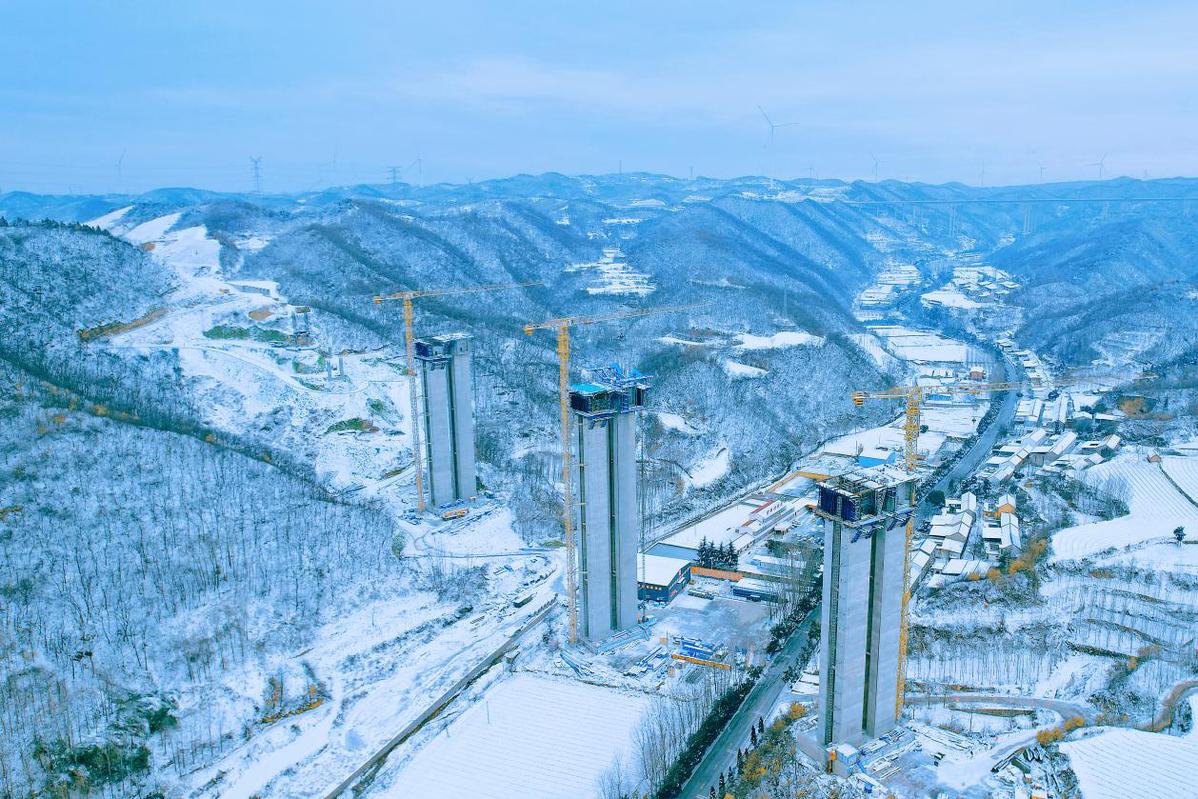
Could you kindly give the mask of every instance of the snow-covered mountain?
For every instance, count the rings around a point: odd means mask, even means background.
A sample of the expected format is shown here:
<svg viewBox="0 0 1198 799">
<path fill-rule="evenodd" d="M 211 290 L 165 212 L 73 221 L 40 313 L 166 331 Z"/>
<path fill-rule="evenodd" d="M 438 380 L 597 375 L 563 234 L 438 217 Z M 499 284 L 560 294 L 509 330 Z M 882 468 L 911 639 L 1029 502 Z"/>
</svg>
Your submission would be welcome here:
<svg viewBox="0 0 1198 799">
<path fill-rule="evenodd" d="M 385 700 L 439 689 L 413 676 L 434 660 L 441 680 L 455 680 L 454 657 L 501 631 L 509 595 L 553 572 L 550 542 L 558 537 L 557 363 L 550 336 L 525 337 L 522 325 L 559 316 L 700 303 L 688 311 L 574 329 L 574 373 L 618 360 L 653 375 L 651 413 L 644 415 L 646 516 L 656 530 L 783 472 L 819 442 L 885 416 L 887 408 L 854 409 L 849 394 L 893 383 L 899 365 L 867 327 L 899 309 L 951 323 L 971 307 L 923 308 L 919 296 L 944 287 L 943 260 L 966 252 L 1020 278 L 1006 302 L 1024 320 L 1018 336 L 1060 360 L 1189 364 L 1194 350 L 1194 228 L 1183 204 L 1142 202 L 1136 197 L 1198 196 L 1198 181 L 1113 182 L 1004 189 L 817 181 L 675 179 L 645 174 L 574 177 L 550 174 L 456 186 L 363 185 L 285 197 L 164 189 L 136 196 L 60 197 L 0 194 L 0 511 L 0 626 L 0 702 L 6 727 L 1 761 L 23 791 L 47 790 L 85 768 L 93 785 L 195 795 L 251 795 L 267 785 L 280 796 L 330 763 L 342 766 L 371 741 L 344 740 L 312 753 L 275 721 L 326 702 L 369 727 Z M 408 525 L 412 475 L 399 308 L 371 297 L 393 291 L 536 281 L 519 290 L 417 301 L 418 331 L 473 333 L 480 477 L 497 499 L 480 519 L 431 531 Z M 256 735 L 274 767 L 268 774 L 245 767 Z M 518 569 L 489 569 L 462 555 L 511 555 Z M 871 306 L 861 298 L 881 284 L 896 287 L 892 305 Z"/>
</svg>

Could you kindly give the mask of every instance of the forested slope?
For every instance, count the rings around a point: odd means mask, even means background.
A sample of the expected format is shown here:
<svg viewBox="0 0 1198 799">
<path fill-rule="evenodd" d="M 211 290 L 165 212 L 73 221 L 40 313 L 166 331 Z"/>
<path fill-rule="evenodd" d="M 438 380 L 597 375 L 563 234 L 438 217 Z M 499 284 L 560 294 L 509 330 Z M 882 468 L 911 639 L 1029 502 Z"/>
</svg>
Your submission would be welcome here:
<svg viewBox="0 0 1198 799">
<path fill-rule="evenodd" d="M 172 278 L 141 250 L 101 232 L 53 224 L 0 226 L 0 563 L 0 730 L 0 771 L 5 791 L 19 796 L 63 786 L 127 797 L 138 783 L 147 791 L 202 761 L 242 733 L 242 721 L 254 718 L 272 658 L 296 649 L 353 585 L 376 591 L 396 577 L 389 519 L 379 511 L 338 502 L 303 476 L 242 453 L 260 451 L 246 441 L 205 432 L 173 354 L 131 355 L 97 345 L 108 324 L 130 322 L 160 307 Z M 242 683 L 225 682 L 230 674 L 241 674 Z M 86 342 L 78 331 L 98 331 Z"/>
</svg>

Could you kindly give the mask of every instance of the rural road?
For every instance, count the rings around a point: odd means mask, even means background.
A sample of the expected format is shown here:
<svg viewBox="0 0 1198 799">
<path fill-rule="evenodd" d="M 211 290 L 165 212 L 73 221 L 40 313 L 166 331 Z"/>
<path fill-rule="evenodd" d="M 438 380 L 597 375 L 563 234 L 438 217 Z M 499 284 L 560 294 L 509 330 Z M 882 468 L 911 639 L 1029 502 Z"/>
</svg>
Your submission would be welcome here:
<svg viewBox="0 0 1198 799">
<path fill-rule="evenodd" d="M 1154 732 L 1159 732 L 1167 728 L 1171 723 L 1177 706 L 1190 691 L 1198 690 L 1198 680 L 1184 680 L 1176 683 L 1164 700 L 1160 711 L 1151 723 L 1140 727 L 1142 729 Z"/>
<path fill-rule="evenodd" d="M 1065 701 L 1044 698 L 988 694 L 909 695 L 906 704 L 958 704 L 981 703 L 999 706 L 1049 710 L 1058 714 L 1062 720 L 1074 717 L 1082 717 L 1089 723 L 1095 719 L 1093 710 L 1083 705 Z M 970 762 L 985 761 L 988 768 L 992 769 L 1025 748 L 1036 740 L 1036 736 L 1044 727 L 1038 727 L 1013 740 L 1009 740 L 975 756 Z M 1057 726 L 1055 722 L 1048 726 Z"/>
<path fill-rule="evenodd" d="M 385 762 L 390 753 L 443 711 L 472 682 L 498 662 L 508 652 L 515 647 L 523 635 L 544 621 L 558 604 L 557 594 L 518 627 L 495 651 L 485 658 L 443 694 L 435 700 L 414 720 L 402 729 L 379 750 L 325 795 L 325 799 L 336 799 L 352 789 L 359 781 L 373 773 Z"/>
<path fill-rule="evenodd" d="M 926 498 L 933 491 L 938 490 L 950 495 L 949 487 L 955 481 L 959 483 L 975 471 L 978 466 L 990 455 L 1001 429 L 1008 428 L 1017 410 L 1019 394 L 1018 390 L 1009 390 L 1003 393 L 1003 400 L 998 412 L 991 422 L 972 443 L 966 453 L 933 485 L 922 495 Z M 925 518 L 940 510 L 936 508 L 929 508 L 925 500 L 921 505 L 919 514 L 920 518 Z M 1014 365 L 1009 361 L 1005 361 L 1006 375 L 1011 375 L 1014 371 Z"/>
<path fill-rule="evenodd" d="M 1067 701 L 1035 697 L 1016 696 L 997 694 L 980 694 L 966 693 L 942 695 L 919 695 L 907 693 L 906 704 L 949 704 L 984 703 L 998 706 L 1019 707 L 1034 709 L 1044 709 L 1053 711 L 1065 718 L 1080 716 L 1091 722 L 1094 717 L 1093 710 L 1083 705 Z"/>
<path fill-rule="evenodd" d="M 737 751 L 748 745 L 751 727 L 759 717 L 769 717 L 784 688 L 783 672 L 794 663 L 805 663 L 816 641 L 809 634 L 812 625 L 819 623 L 821 605 L 817 604 L 807 615 L 779 653 L 773 657 L 742 704 L 707 751 L 681 792 L 682 799 L 707 799 L 711 787 L 718 783 L 719 775 L 735 764 Z"/>
</svg>

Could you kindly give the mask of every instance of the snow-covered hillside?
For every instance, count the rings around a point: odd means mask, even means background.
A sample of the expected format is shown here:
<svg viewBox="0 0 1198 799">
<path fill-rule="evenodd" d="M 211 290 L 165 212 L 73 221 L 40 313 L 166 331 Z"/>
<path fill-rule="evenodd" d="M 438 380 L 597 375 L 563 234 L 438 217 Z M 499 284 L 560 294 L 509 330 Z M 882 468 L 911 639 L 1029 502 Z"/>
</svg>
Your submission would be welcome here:
<svg viewBox="0 0 1198 799">
<path fill-rule="evenodd" d="M 585 796 L 652 704 L 639 690 L 558 679 L 588 671 L 563 659 L 539 673 L 474 684 L 475 670 L 526 646 L 544 667 L 563 633 L 554 595 L 562 590 L 556 351 L 551 335 L 524 336 L 525 323 L 687 304 L 695 308 L 572 329 L 573 376 L 617 361 L 651 375 L 650 410 L 641 420 L 644 516 L 653 535 L 775 483 L 811 452 L 845 461 L 895 456 L 903 439 L 892 406 L 854 407 L 850 395 L 992 361 L 991 332 L 1042 351 L 1049 371 L 1084 362 L 1125 374 L 1162 366 L 1151 398 L 1122 389 L 1076 393 L 1089 410 L 1065 421 L 1082 432 L 1117 425 L 1132 438 L 1125 453 L 1066 478 L 1019 480 L 1028 533 L 1042 543 L 1029 563 L 937 587 L 914 602 L 909 676 L 923 687 L 998 690 L 1127 713 L 1142 724 L 1160 710 L 1164 691 L 1192 672 L 1184 633 L 1197 617 L 1195 547 L 1172 538 L 1176 526 L 1198 533 L 1198 459 L 1170 447 L 1193 422 L 1192 234 L 1169 212 L 1129 205 L 1108 218 L 1074 206 L 1021 235 L 1022 210 L 999 190 L 908 185 L 543 175 L 462 186 L 347 187 L 297 196 L 226 195 L 176 188 L 136 197 L 66 198 L 0 194 L 0 557 L 0 770 L 21 795 L 57 792 L 71 780 L 106 795 L 282 797 L 324 795 L 455 685 L 481 700 L 449 715 L 378 776 L 380 796 L 522 790 Z M 520 289 L 417 299 L 416 332 L 473 334 L 480 496 L 464 520 L 415 515 L 412 429 L 399 304 L 371 300 L 390 291 L 513 283 Z M 951 465 L 993 404 L 939 402 L 926 407 L 918 443 L 928 469 Z M 489 729 L 539 701 L 545 709 L 516 738 L 488 743 Z M 982 754 L 947 762 L 939 777 L 961 789 L 990 763 Z M 1033 737 L 1042 707 L 1025 720 L 993 723 L 986 734 Z M 531 769 L 549 745 L 572 747 L 571 767 Z M 570 740 L 562 702 L 593 720 L 593 734 Z M 490 783 L 454 765 L 487 746 Z M 1119 485 L 1124 491 L 1097 510 L 1077 497 Z M 889 198 L 928 204 L 918 215 L 869 204 Z M 920 721 L 943 727 L 964 716 L 930 708 Z M 950 218 L 948 203 L 989 200 Z"/>
</svg>

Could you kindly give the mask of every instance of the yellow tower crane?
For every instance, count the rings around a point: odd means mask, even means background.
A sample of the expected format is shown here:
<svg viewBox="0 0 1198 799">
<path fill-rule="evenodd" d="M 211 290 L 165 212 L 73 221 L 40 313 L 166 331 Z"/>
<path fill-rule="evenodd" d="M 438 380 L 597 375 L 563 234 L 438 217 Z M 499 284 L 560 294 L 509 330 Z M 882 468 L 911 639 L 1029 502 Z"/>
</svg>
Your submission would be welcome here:
<svg viewBox="0 0 1198 799">
<path fill-rule="evenodd" d="M 406 373 L 409 379 L 409 389 L 416 491 L 417 495 L 417 510 L 422 513 L 425 509 L 423 482 L 423 444 L 419 421 L 417 381 L 414 363 L 414 341 L 413 324 L 414 316 L 413 299 L 489 292 L 542 285 L 539 281 L 503 284 L 493 284 L 455 288 L 424 290 L 406 290 L 387 295 L 374 295 L 373 303 L 380 306 L 384 301 L 397 300 L 402 301 L 405 336 L 406 362 Z"/>
<path fill-rule="evenodd" d="M 573 523 L 573 497 L 569 423 L 569 388 L 570 328 L 574 326 L 637 318 L 704 307 L 707 303 L 677 306 L 650 308 L 596 316 L 581 316 L 563 317 L 525 325 L 524 332 L 530 336 L 537 330 L 553 330 L 556 335 L 556 350 L 559 362 L 560 433 L 562 453 L 563 512 L 562 518 L 567 561 L 566 566 L 567 600 L 569 620 L 569 643 L 577 643 L 577 580 L 575 570 L 575 545 Z"/>
<path fill-rule="evenodd" d="M 1014 382 L 965 383 L 924 387 L 919 385 L 901 386 L 877 392 L 854 392 L 851 397 L 855 406 L 863 406 L 868 399 L 902 400 L 905 406 L 903 427 L 904 437 L 904 458 L 906 469 L 910 474 L 915 471 L 919 458 L 917 447 L 921 426 L 922 406 L 927 392 L 939 394 L 978 394 L 1034 387 L 1031 383 L 1023 381 Z M 910 557 L 914 530 L 915 514 L 914 509 L 906 524 L 904 553 L 903 580 L 898 658 L 898 682 L 896 696 L 896 718 L 900 718 L 905 700 L 905 676 L 909 621 L 908 610 L 911 593 L 909 581 Z M 917 507 L 917 498 L 912 496 L 913 507 Z"/>
</svg>

